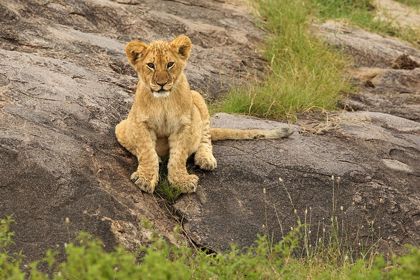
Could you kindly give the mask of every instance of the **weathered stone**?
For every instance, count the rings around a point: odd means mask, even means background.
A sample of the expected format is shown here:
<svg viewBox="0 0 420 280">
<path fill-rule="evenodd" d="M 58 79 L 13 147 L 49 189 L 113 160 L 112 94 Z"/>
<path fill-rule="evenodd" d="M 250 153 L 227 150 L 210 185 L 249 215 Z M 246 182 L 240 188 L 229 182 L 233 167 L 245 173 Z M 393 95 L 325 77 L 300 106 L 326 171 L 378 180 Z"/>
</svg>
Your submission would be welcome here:
<svg viewBox="0 0 420 280">
<path fill-rule="evenodd" d="M 376 13 L 378 18 L 387 22 L 388 22 L 394 26 L 399 27 L 403 26 L 404 27 L 408 27 L 419 30 L 420 22 L 420 18 L 419 14 L 416 9 L 416 8 L 405 5 L 397 1 L 389 0 L 373 0 L 376 7 Z"/>
<path fill-rule="evenodd" d="M 420 123 L 399 117 L 387 114 L 376 112 L 353 112 L 349 113 L 341 114 L 341 118 L 345 119 L 349 121 L 372 121 L 374 124 L 378 122 L 380 126 L 393 129 L 404 132 L 420 132 Z"/>
<path fill-rule="evenodd" d="M 0 179 L 1 185 L 0 213 L 3 217 L 12 214 L 17 223 L 13 229 L 16 233 L 14 248 L 21 250 L 28 257 L 28 261 L 42 258 L 46 248 L 62 249 L 64 244 L 76 236 L 81 229 L 101 237 L 108 249 L 112 249 L 120 239 L 127 235 L 141 243 L 148 241 L 132 233 L 130 227 L 139 227 L 140 218 L 156 218 L 167 219 L 166 214 L 152 197 L 144 196 L 134 188 L 128 179 L 130 168 L 134 162 L 116 143 L 113 133 L 113 127 L 129 104 L 130 95 L 119 86 L 103 81 L 104 76 L 75 64 L 29 54 L 0 50 L 1 71 L 7 75 L 10 82 L 1 94 L 5 97 L 0 113 L 1 125 Z M 175 224 L 168 222 L 164 224 L 157 224 L 157 228 L 169 236 Z M 113 224 L 120 222 L 128 228 L 124 231 L 119 229 L 120 235 L 112 231 Z M 71 223 L 64 223 L 67 217 Z"/>
<path fill-rule="evenodd" d="M 203 173 L 199 190 L 197 195 L 187 195 L 178 200 L 174 206 L 177 211 L 183 215 L 184 227 L 189 235 L 199 244 L 216 251 L 229 249 L 229 243 L 236 243 L 242 246 L 250 246 L 258 234 L 268 233 L 274 235 L 274 240 L 278 240 L 292 227 L 296 227 L 298 221 L 311 224 L 312 240 L 322 235 L 322 227 L 329 228 L 333 207 L 344 224 L 344 231 L 348 234 L 350 239 L 356 238 L 357 227 L 363 226 L 368 228 L 370 223 L 374 220 L 375 226 L 372 230 L 376 238 L 380 237 L 389 242 L 391 247 L 398 249 L 400 244 L 418 242 L 420 238 L 416 214 L 409 215 L 398 209 L 388 212 L 392 205 L 404 204 L 410 213 L 416 213 L 420 200 L 417 194 L 419 186 L 420 167 L 417 162 L 420 157 L 420 136 L 408 134 L 412 129 L 393 130 L 388 128 L 387 120 L 395 118 L 389 115 L 373 113 L 367 113 L 371 119 L 364 119 L 363 114 L 358 120 L 343 117 L 341 124 L 344 128 L 322 135 L 302 135 L 296 132 L 289 139 L 265 141 L 230 141 L 216 142 L 214 146 L 215 156 L 218 160 L 218 169 L 212 172 Z M 213 116 L 214 125 L 226 127 L 255 128 L 260 122 L 262 127 L 271 129 L 288 126 L 283 124 L 221 114 Z M 377 137 L 365 137 L 357 132 L 357 127 L 364 127 L 367 123 L 365 134 L 379 132 Z M 401 128 L 411 128 L 412 121 L 403 122 L 400 117 Z M 368 236 L 370 231 L 362 232 L 364 242 Z M 389 224 L 391 220 L 401 221 L 399 225 Z M 347 124 L 355 127 L 348 128 Z M 356 131 L 354 135 L 349 133 Z"/>
<path fill-rule="evenodd" d="M 264 67 L 262 60 L 256 53 L 255 43 L 262 41 L 263 33 L 254 25 L 252 17 L 240 6 L 233 1 L 151 1 L 60 1 L 0 1 L 0 19 L 2 26 L 0 33 L 0 49 L 34 53 L 41 56 L 55 58 L 66 62 L 83 63 L 83 67 L 94 69 L 118 80 L 119 85 L 124 82 L 119 74 L 123 74 L 127 78 L 137 75 L 126 62 L 124 51 L 125 44 L 131 40 L 139 40 L 149 42 L 160 39 L 171 40 L 181 33 L 190 37 L 194 45 L 186 71 L 194 89 L 213 96 L 226 91 L 235 79 L 239 79 L 251 73 L 260 74 Z M 135 87 L 133 82 L 123 86 Z"/>
<path fill-rule="evenodd" d="M 412 172 L 412 168 L 406 164 L 403 163 L 397 160 L 389 159 L 382 159 L 383 163 L 389 168 L 397 171 L 401 171 L 405 172 L 410 173 Z"/>
<path fill-rule="evenodd" d="M 390 67 L 393 61 L 400 56 L 404 54 L 409 55 L 413 61 L 420 63 L 420 50 L 411 45 L 396 38 L 386 37 L 359 29 L 349 27 L 335 21 L 328 21 L 318 26 L 320 34 L 319 35 L 325 38 L 326 42 L 344 49 L 344 51 L 352 56 L 357 66 L 386 68 Z"/>
<path fill-rule="evenodd" d="M 412 70 L 400 69 L 391 69 L 391 67 L 395 68 L 395 62 L 404 57 L 409 58 L 411 66 L 420 65 L 420 50 L 413 46 L 398 39 L 385 37 L 365 31 L 345 26 L 340 23 L 329 21 L 319 26 L 320 32 L 319 36 L 325 38 L 328 43 L 343 49 L 354 58 L 356 69 L 352 70 L 351 74 L 354 82 L 360 86 L 360 90 L 358 94 L 351 94 L 347 100 L 343 100 L 343 107 L 348 109 L 381 112 L 394 115 L 415 121 L 420 121 L 420 68 L 412 67 L 396 67 L 399 68 L 408 68 Z M 420 13 L 417 15 L 420 20 Z"/>
<path fill-rule="evenodd" d="M 172 231 L 176 223 L 160 198 L 142 194 L 128 178 L 136 166 L 136 160 L 117 143 L 114 134 L 114 127 L 129 112 L 137 79 L 123 52 L 125 44 L 134 39 L 147 42 L 158 39 L 171 39 L 182 33 L 191 37 L 194 45 L 186 72 L 194 88 L 213 95 L 227 90 L 232 82 L 252 72 L 260 73 L 264 66 L 256 52 L 254 42 L 261 41 L 263 33 L 253 24 L 253 18 L 236 4 L 230 2 L 190 1 L 63 1 L 25 0 L 21 1 L 0 1 L 0 212 L 1 218 L 12 214 L 17 223 L 12 229 L 15 233 L 13 250 L 22 250 L 27 262 L 41 259 L 47 248 L 63 250 L 64 243 L 71 241 L 82 229 L 100 237 L 109 251 L 119 242 L 131 249 L 148 241 L 148 234 L 138 224 L 144 218 L 152 221 L 159 232 L 175 243 Z"/>
</svg>

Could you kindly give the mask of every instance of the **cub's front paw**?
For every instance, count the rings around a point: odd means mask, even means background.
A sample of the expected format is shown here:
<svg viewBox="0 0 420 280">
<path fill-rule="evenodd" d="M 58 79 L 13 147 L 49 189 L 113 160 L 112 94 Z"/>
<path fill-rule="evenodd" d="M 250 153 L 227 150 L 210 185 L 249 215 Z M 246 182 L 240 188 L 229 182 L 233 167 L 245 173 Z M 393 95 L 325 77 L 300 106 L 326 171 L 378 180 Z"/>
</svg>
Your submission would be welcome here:
<svg viewBox="0 0 420 280">
<path fill-rule="evenodd" d="M 146 176 L 141 172 L 138 170 L 132 174 L 130 178 L 136 186 L 140 188 L 141 190 L 151 194 L 153 193 L 158 182 L 158 176 Z"/>
<path fill-rule="evenodd" d="M 195 164 L 199 166 L 200 169 L 209 171 L 215 169 L 217 166 L 217 162 L 213 155 L 211 154 L 206 155 L 202 155 L 196 154 L 195 159 L 194 157 Z"/>
<path fill-rule="evenodd" d="M 179 176 L 169 176 L 168 178 L 170 183 L 181 190 L 182 193 L 191 193 L 195 192 L 197 187 L 199 178 L 195 175 L 181 175 Z"/>
</svg>

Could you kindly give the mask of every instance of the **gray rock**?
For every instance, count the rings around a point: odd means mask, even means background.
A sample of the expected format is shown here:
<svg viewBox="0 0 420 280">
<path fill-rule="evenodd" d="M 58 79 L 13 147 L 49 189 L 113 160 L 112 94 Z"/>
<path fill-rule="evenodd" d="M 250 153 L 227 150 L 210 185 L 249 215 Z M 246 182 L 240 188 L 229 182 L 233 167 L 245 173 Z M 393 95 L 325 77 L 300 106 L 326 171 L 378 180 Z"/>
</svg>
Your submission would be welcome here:
<svg viewBox="0 0 420 280">
<path fill-rule="evenodd" d="M 63 249 L 64 244 L 76 236 L 81 229 L 101 237 L 110 251 L 122 239 L 126 239 L 129 235 L 132 245 L 127 247 L 133 249 L 136 242 L 149 242 L 127 229 L 138 226 L 141 218 L 155 219 L 158 215 L 167 220 L 167 214 L 163 211 L 152 197 L 144 196 L 134 188 L 128 178 L 134 160 L 117 145 L 113 133 L 113 127 L 129 104 L 129 94 L 118 86 L 102 80 L 105 76 L 75 64 L 24 53 L 0 50 L 1 70 L 10 81 L 6 87 L 0 88 L 2 95 L 1 121 L 0 182 L 1 193 L 0 212 L 3 216 L 12 214 L 17 223 L 13 229 L 16 233 L 14 249 L 23 251 L 29 261 L 42 258 L 47 248 Z M 170 237 L 174 224 L 170 220 L 165 224 L 157 224 L 157 228 Z M 119 223 L 126 224 L 126 230 L 120 228 L 119 232 L 111 230 Z M 67 217 L 71 223 L 65 223 Z M 24 64 L 25 71 L 21 71 Z"/>
<path fill-rule="evenodd" d="M 198 1 L 102 1 L 98 2 L 86 1 L 19 1 L 0 1 L 0 15 L 2 26 L 0 33 L 0 48 L 13 51 L 35 53 L 40 56 L 54 58 L 64 61 L 79 64 L 102 73 L 114 82 L 133 90 L 135 84 L 134 80 L 129 80 L 130 76 L 136 77 L 135 71 L 126 62 L 124 47 L 128 41 L 137 40 L 148 42 L 160 39 L 171 40 L 181 33 L 190 37 L 194 45 L 186 72 L 194 89 L 213 96 L 227 91 L 234 80 L 244 78 L 250 73 L 261 74 L 265 66 L 261 57 L 256 54 L 256 43 L 263 39 L 263 33 L 254 25 L 252 16 L 247 13 L 244 8 L 232 1 L 212 2 L 202 0 Z"/>
<path fill-rule="evenodd" d="M 356 64 L 360 66 L 385 68 L 390 67 L 395 59 L 404 54 L 409 55 L 412 59 L 418 63 L 420 63 L 420 50 L 401 40 L 394 38 L 389 38 L 376 34 L 359 29 L 349 27 L 335 21 L 328 21 L 316 27 L 319 31 L 319 35 L 326 40 L 326 42 L 332 45 L 338 46 L 342 48 L 354 58 Z"/>
<path fill-rule="evenodd" d="M 398 116 L 411 120 L 420 122 L 420 102 L 418 95 L 420 92 L 420 57 L 420 50 L 414 46 L 395 38 L 390 38 L 369 32 L 345 26 L 339 22 L 330 21 L 318 26 L 319 31 L 318 35 L 325 39 L 328 43 L 344 50 L 347 54 L 351 55 L 354 59 L 356 69 L 351 74 L 354 82 L 360 86 L 360 92 L 350 95 L 347 99 L 342 101 L 344 107 L 348 109 L 381 112 Z"/>
<path fill-rule="evenodd" d="M 310 135 L 295 133 L 287 139 L 264 141 L 224 141 L 214 143 L 214 152 L 219 165 L 215 171 L 202 174 L 197 195 L 185 195 L 173 206 L 183 216 L 184 227 L 189 235 L 200 245 L 216 251 L 227 250 L 232 242 L 247 247 L 253 242 L 258 234 L 269 233 L 276 242 L 300 222 L 310 224 L 310 240 L 315 243 L 323 234 L 321 229 L 326 228 L 327 236 L 332 226 L 330 219 L 334 210 L 337 214 L 341 232 L 348 235 L 349 240 L 365 243 L 371 237 L 384 239 L 393 250 L 399 250 L 404 243 L 414 244 L 420 240 L 418 217 L 420 201 L 419 193 L 420 159 L 420 136 L 409 129 L 394 130 L 387 122 L 397 117 L 384 114 L 365 112 L 370 118 L 343 116 L 339 128 L 323 135 Z M 222 127 L 256 128 L 260 122 L 261 127 L 272 129 L 287 126 L 283 124 L 218 113 L 211 121 Z M 398 118 L 401 124 L 400 128 L 411 128 L 412 122 Z M 400 209 L 403 204 L 406 210 Z M 369 229 L 373 221 L 374 227 Z M 361 128 L 367 128 L 362 133 Z"/>
<path fill-rule="evenodd" d="M 150 233 L 138 225 L 142 218 L 152 221 L 158 231 L 173 243 L 178 242 L 171 233 L 176 223 L 160 198 L 142 194 L 129 180 L 130 173 L 135 169 L 136 160 L 117 143 L 114 134 L 114 126 L 126 116 L 131 106 L 137 78 L 125 56 L 124 45 L 134 39 L 148 42 L 158 39 L 171 39 L 182 33 L 190 36 L 194 45 L 189 65 L 186 70 L 194 89 L 215 95 L 229 89 L 231 83 L 251 72 L 261 73 L 264 65 L 255 50 L 255 42 L 261 41 L 263 34 L 253 23 L 252 17 L 236 4 L 204 1 L 56 1 L 32 0 L 0 1 L 0 213 L 2 218 L 12 214 L 17 223 L 12 229 L 16 233 L 12 250 L 21 251 L 27 256 L 25 262 L 41 259 L 47 248 L 60 250 L 82 230 L 100 237 L 109 251 L 119 242 L 132 249 L 149 241 Z"/>
<path fill-rule="evenodd" d="M 397 160 L 389 159 L 382 159 L 383 163 L 389 168 L 397 171 L 401 171 L 405 172 L 410 173 L 412 172 L 412 168 L 406 164 L 403 163 Z"/>
<path fill-rule="evenodd" d="M 370 121 L 374 123 L 378 123 L 381 127 L 385 127 L 404 132 L 420 132 L 420 123 L 403 118 L 387 114 L 376 112 L 366 112 L 360 111 L 362 112 L 357 112 L 345 113 L 341 115 L 341 118 L 348 121 Z"/>
</svg>

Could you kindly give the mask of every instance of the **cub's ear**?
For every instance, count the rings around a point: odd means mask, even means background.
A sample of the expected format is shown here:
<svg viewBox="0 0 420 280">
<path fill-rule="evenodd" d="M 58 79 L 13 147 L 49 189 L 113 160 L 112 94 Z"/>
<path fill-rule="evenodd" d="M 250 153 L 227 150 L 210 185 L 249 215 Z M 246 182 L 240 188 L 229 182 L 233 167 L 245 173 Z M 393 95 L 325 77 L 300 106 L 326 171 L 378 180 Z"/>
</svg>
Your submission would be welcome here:
<svg viewBox="0 0 420 280">
<path fill-rule="evenodd" d="M 143 56 L 146 49 L 147 49 L 147 45 L 145 43 L 137 41 L 132 41 L 126 45 L 125 49 L 126 55 L 130 63 L 134 66 L 136 63 L 137 59 L 142 57 Z"/>
<path fill-rule="evenodd" d="M 170 44 L 174 51 L 180 55 L 181 59 L 185 61 L 188 59 L 190 52 L 192 44 L 190 39 L 186 36 L 184 35 L 180 35 L 174 39 Z"/>
</svg>

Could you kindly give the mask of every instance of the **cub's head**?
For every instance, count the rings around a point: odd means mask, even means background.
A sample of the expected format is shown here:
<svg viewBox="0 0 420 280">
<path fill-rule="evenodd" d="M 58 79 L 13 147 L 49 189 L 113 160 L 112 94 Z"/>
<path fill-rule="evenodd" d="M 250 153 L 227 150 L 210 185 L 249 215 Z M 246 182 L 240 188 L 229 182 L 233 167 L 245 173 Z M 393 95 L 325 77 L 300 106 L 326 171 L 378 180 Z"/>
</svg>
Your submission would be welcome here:
<svg viewBox="0 0 420 280">
<path fill-rule="evenodd" d="M 167 97 L 170 93 L 179 76 L 181 75 L 185 66 L 190 53 L 191 46 L 191 42 L 189 38 L 183 35 L 179 35 L 172 42 L 158 41 L 153 42 L 148 45 L 142 42 L 137 41 L 133 41 L 128 44 L 125 49 L 128 59 L 138 73 L 140 78 L 150 89 L 155 97 Z"/>
</svg>

